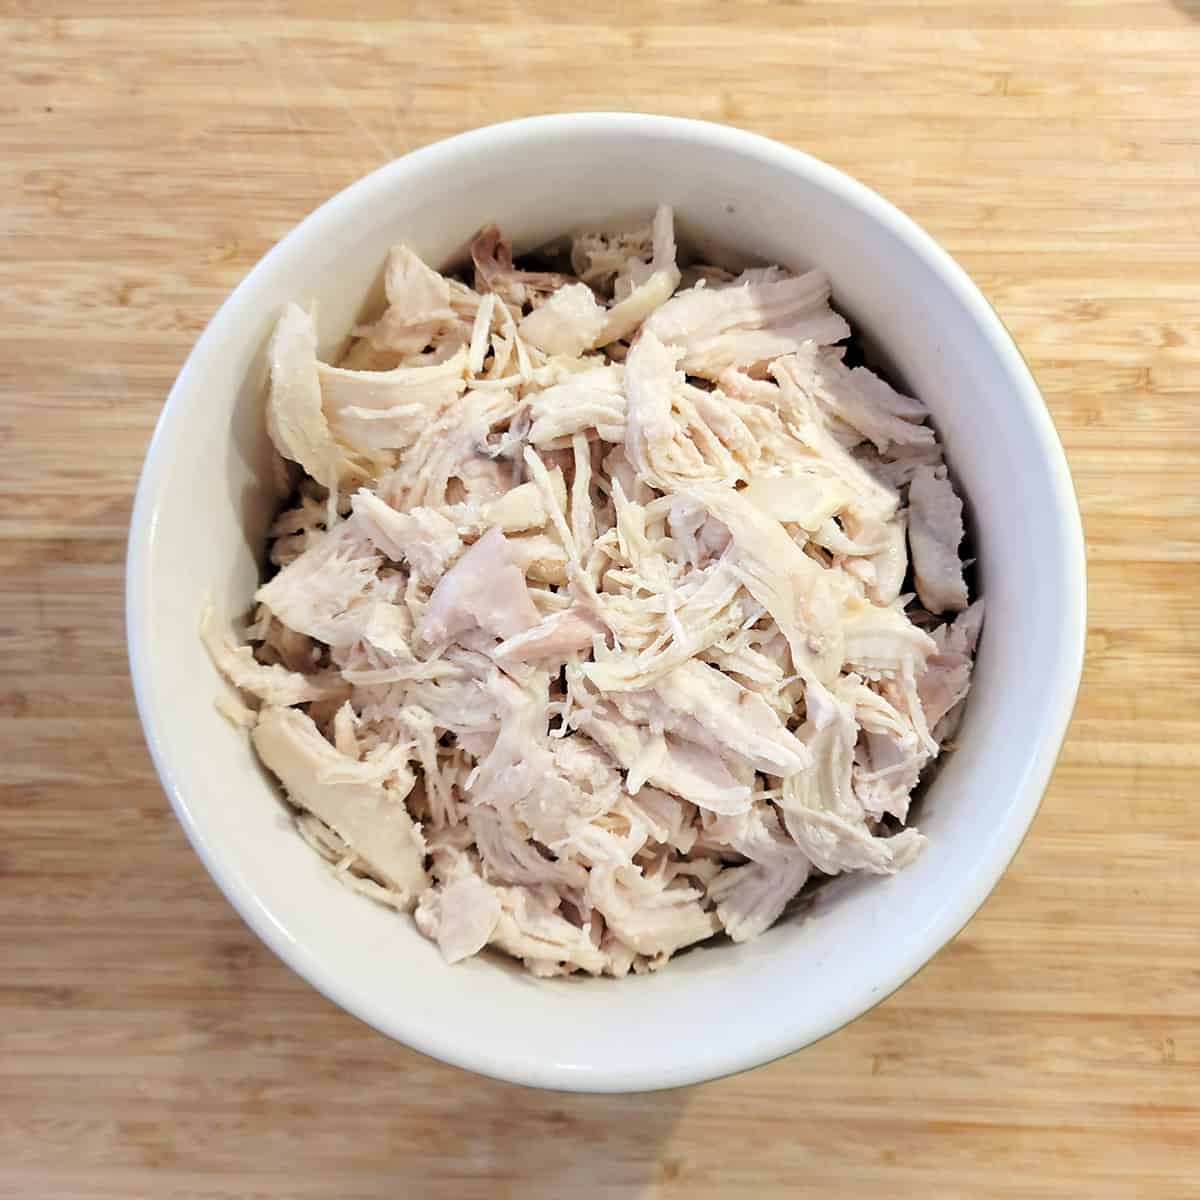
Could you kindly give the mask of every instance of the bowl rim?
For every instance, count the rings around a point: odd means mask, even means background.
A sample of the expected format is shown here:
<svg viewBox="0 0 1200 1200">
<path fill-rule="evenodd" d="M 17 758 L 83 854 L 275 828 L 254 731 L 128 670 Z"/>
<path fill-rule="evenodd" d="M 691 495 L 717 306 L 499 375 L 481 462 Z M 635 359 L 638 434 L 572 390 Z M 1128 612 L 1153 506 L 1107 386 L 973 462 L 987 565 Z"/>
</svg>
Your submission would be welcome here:
<svg viewBox="0 0 1200 1200">
<path fill-rule="evenodd" d="M 133 689 L 143 731 L 157 774 L 189 842 L 228 901 L 263 942 L 295 972 L 342 1009 L 403 1044 L 445 1062 L 501 1080 L 538 1087 L 573 1091 L 620 1092 L 659 1090 L 718 1078 L 770 1062 L 822 1039 L 875 1007 L 910 979 L 962 930 L 988 897 L 1020 848 L 1037 812 L 1069 726 L 1082 675 L 1086 629 L 1086 558 L 1079 506 L 1062 444 L 1032 373 L 1004 323 L 962 267 L 911 218 L 866 185 L 818 158 L 762 135 L 711 122 L 632 112 L 575 112 L 519 118 L 452 135 L 396 158 L 340 190 L 293 227 L 255 264 L 217 310 L 187 356 L 160 412 L 142 467 L 131 516 L 126 559 L 126 638 Z M 496 1051 L 485 1058 L 460 1051 L 452 1036 L 392 1010 L 386 1012 L 329 972 L 314 952 L 292 938 L 253 893 L 226 868 L 220 846 L 211 844 L 196 823 L 164 745 L 162 715 L 149 704 L 149 642 L 138 634 L 146 625 L 159 497 L 166 481 L 166 451 L 184 418 L 184 398 L 201 363 L 255 293 L 259 279 L 298 242 L 339 221 L 344 204 L 387 189 L 392 176 L 468 151 L 493 152 L 507 142 L 534 135 L 546 138 L 609 134 L 666 135 L 698 147 L 742 154 L 806 178 L 887 228 L 946 283 L 995 351 L 1015 398 L 1028 413 L 1053 494 L 1067 588 L 1062 598 L 1062 622 L 1066 633 L 1050 673 L 1049 720 L 1033 754 L 1018 800 L 1007 813 L 989 859 L 870 997 L 841 1005 L 812 1036 L 780 1027 L 735 1044 L 710 1047 L 691 1067 L 669 1070 L 648 1065 L 634 1070 L 579 1069 L 568 1065 L 526 1061 L 519 1053 Z"/>
</svg>

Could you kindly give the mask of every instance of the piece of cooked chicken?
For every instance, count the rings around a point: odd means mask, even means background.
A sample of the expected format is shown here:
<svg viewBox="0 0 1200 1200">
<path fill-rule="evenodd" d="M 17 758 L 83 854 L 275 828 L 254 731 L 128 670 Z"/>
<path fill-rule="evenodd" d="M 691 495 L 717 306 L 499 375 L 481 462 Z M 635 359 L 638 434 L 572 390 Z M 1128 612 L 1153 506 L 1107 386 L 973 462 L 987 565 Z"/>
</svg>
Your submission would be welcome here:
<svg viewBox="0 0 1200 1200">
<path fill-rule="evenodd" d="M 914 473 L 909 489 L 909 538 L 917 593 L 930 612 L 957 611 L 967 608 L 968 596 L 958 549 L 964 535 L 962 502 L 955 493 L 944 468 L 922 466 Z"/>
<path fill-rule="evenodd" d="M 367 869 L 407 904 L 415 902 L 428 883 L 423 866 L 424 846 L 404 802 L 415 777 L 403 766 L 357 762 L 342 754 L 323 737 L 310 717 L 298 708 L 270 707 L 263 711 L 251 734 L 257 753 L 280 780 L 290 800 L 331 827 L 362 861 Z"/>
</svg>

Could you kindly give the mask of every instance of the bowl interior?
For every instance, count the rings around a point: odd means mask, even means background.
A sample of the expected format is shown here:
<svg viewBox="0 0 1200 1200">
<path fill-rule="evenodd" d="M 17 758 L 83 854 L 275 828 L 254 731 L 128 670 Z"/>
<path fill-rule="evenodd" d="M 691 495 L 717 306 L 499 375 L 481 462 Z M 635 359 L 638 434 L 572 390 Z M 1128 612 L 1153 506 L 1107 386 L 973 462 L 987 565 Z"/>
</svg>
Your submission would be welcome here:
<svg viewBox="0 0 1200 1200">
<path fill-rule="evenodd" d="M 954 264 L 917 228 L 872 193 L 816 161 L 759 138 L 710 125 L 619 115 L 573 116 L 513 123 L 443 142 L 390 165 L 341 194 L 298 227 L 260 263 L 212 321 L 173 389 L 148 458 L 133 522 L 129 566 L 129 630 L 135 683 L 150 745 L 169 795 L 202 858 L 230 899 L 272 947 L 327 995 L 387 1033 L 440 1058 L 498 1076 L 546 1086 L 606 1090 L 669 1086 L 716 1076 L 803 1046 L 864 1011 L 918 969 L 968 918 L 1000 876 L 1032 817 L 1069 718 L 1081 656 L 1083 568 L 1078 516 L 1060 447 L 1029 374 L 994 314 Z M 212 707 L 221 685 L 195 634 L 207 594 L 226 617 L 244 613 L 258 578 L 265 528 L 276 505 L 262 418 L 265 340 L 283 303 L 316 301 L 324 350 L 335 347 L 358 316 L 390 245 L 402 240 L 435 265 L 454 260 L 475 228 L 493 219 L 524 249 L 571 229 L 645 217 L 658 201 L 672 203 L 691 238 L 790 267 L 822 266 L 833 275 L 835 304 L 879 346 L 906 385 L 929 404 L 973 513 L 987 624 L 958 750 L 945 759 L 919 814 L 930 845 L 916 864 L 895 878 L 853 878 L 831 885 L 802 919 L 786 920 L 753 943 L 697 949 L 652 978 L 539 981 L 485 957 L 448 969 L 410 922 L 342 888 L 300 839 L 247 742 Z"/>
</svg>

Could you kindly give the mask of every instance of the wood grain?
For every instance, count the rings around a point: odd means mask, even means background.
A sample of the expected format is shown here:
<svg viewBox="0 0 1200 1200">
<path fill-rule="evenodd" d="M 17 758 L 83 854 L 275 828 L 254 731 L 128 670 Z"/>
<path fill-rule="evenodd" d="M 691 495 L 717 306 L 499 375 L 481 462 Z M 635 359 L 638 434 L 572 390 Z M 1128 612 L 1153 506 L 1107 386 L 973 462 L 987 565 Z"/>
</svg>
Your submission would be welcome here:
<svg viewBox="0 0 1200 1200">
<path fill-rule="evenodd" d="M 125 1200 L 143 1197 L 722 1197 L 741 1187 L 756 1195 L 1165 1198 L 1200 1195 L 1200 620 L 1200 6 L 1165 2 L 714 3 L 710 0 L 598 6 L 501 0 L 485 11 L 467 3 L 181 0 L 4 0 L 0 89 L 0 717 L 0 1195 Z M 1084 692 L 1053 786 L 1024 850 L 982 914 L 918 979 L 854 1026 L 801 1054 L 741 1077 L 677 1093 L 633 1098 L 573 1098 L 490 1084 L 426 1060 L 359 1026 L 290 974 L 241 926 L 185 843 L 152 774 L 130 698 L 122 632 L 122 548 L 136 474 L 163 397 L 198 331 L 252 262 L 317 202 L 382 161 L 435 138 L 502 117 L 587 107 L 631 108 L 725 120 L 805 148 L 860 177 L 912 213 L 965 264 L 1000 310 L 1040 378 L 1072 463 L 1087 526 L 1092 611 Z"/>
</svg>

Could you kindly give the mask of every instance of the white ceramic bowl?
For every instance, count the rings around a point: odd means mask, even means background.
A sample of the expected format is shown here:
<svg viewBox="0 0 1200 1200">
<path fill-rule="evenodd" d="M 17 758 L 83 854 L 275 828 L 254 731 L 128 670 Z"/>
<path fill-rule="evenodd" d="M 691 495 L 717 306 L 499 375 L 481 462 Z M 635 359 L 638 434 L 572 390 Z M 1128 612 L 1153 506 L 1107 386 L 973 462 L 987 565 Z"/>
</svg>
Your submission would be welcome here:
<svg viewBox="0 0 1200 1200">
<path fill-rule="evenodd" d="M 150 750 L 177 815 L 205 865 L 238 911 L 272 949 L 328 997 L 383 1032 L 432 1056 L 496 1077 L 564 1090 L 629 1091 L 687 1084 L 747 1068 L 803 1047 L 857 1017 L 909 978 L 965 924 L 1000 878 L 1033 818 L 1067 726 L 1080 676 L 1085 625 L 1085 569 L 1080 521 L 1065 458 L 1039 392 L 1005 328 L 963 271 L 913 222 L 858 182 L 793 149 L 727 127 L 637 114 L 579 114 L 529 119 L 471 132 L 412 153 L 354 184 L 303 221 L 256 266 L 210 322 L 172 389 L 147 456 L 132 521 L 127 574 L 128 637 L 134 686 Z M 916 864 L 894 878 L 854 877 L 831 885 L 806 919 L 785 921 L 751 944 L 698 949 L 652 977 L 541 982 L 486 956 L 449 968 L 411 922 L 341 887 L 291 828 L 282 803 L 247 743 L 213 708 L 220 683 L 197 638 L 198 611 L 207 592 L 229 616 L 247 610 L 273 500 L 262 416 L 265 341 L 284 302 L 317 300 L 324 348 L 335 346 L 355 319 L 391 244 L 402 239 L 435 265 L 457 254 L 476 227 L 495 219 L 522 249 L 567 230 L 648 214 L 660 200 L 675 206 L 685 232 L 772 262 L 830 271 L 837 306 L 882 349 L 901 380 L 929 404 L 972 512 L 988 620 L 958 750 L 946 759 L 920 811 L 929 846 Z"/>
</svg>

